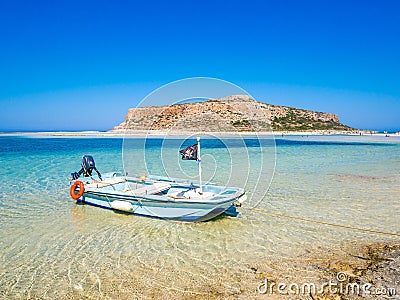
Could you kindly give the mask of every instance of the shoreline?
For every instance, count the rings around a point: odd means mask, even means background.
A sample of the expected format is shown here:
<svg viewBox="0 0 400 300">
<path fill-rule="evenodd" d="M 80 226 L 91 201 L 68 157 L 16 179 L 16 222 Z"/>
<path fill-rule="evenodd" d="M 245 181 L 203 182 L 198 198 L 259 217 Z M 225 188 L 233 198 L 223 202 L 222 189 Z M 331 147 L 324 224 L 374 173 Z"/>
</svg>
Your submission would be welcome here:
<svg viewBox="0 0 400 300">
<path fill-rule="evenodd" d="M 172 137 L 193 136 L 191 135 L 210 136 L 226 137 L 241 136 L 239 137 L 272 136 L 280 137 L 291 136 L 359 136 L 386 137 L 400 137 L 400 132 L 394 133 L 379 133 L 362 130 L 358 131 L 342 131 L 326 130 L 304 131 L 280 131 L 258 132 L 205 132 L 183 131 L 151 130 L 132 130 L 128 131 L 123 130 L 119 131 L 51 131 L 39 132 L 41 131 L 29 132 L 20 131 L 16 132 L 0 132 L 0 136 L 27 136 L 64 137 L 122 137 L 161 137 L 165 136 Z"/>
</svg>

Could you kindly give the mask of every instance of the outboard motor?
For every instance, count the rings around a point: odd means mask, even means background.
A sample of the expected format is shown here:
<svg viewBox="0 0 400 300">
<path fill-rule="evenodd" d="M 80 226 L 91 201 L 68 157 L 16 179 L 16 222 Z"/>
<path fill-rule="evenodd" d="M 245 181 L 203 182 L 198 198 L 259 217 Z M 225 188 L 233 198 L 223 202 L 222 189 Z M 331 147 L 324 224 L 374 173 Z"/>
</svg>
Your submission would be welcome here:
<svg viewBox="0 0 400 300">
<path fill-rule="evenodd" d="M 94 169 L 97 173 L 100 180 L 102 180 L 101 174 L 100 173 L 95 166 L 95 162 L 92 156 L 88 155 L 86 155 L 82 157 L 82 169 L 78 172 L 71 173 L 72 179 L 72 180 L 76 180 L 77 179 L 83 174 L 84 177 L 88 177 L 92 176 L 92 172 Z"/>
</svg>

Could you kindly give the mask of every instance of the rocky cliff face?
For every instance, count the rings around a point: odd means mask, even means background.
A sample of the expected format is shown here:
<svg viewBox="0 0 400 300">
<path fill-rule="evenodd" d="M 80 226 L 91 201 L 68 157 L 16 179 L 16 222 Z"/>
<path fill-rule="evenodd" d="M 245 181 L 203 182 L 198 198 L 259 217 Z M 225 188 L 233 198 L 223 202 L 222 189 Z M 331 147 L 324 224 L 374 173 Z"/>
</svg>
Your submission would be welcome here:
<svg viewBox="0 0 400 300">
<path fill-rule="evenodd" d="M 350 130 L 352 129 L 340 123 L 337 115 L 329 113 L 317 112 L 282 106 L 278 106 L 257 102 L 247 95 L 233 95 L 227 97 L 194 103 L 181 104 L 177 104 L 169 106 L 158 106 L 135 108 L 129 109 L 128 113 L 124 122 L 113 128 L 113 131 L 124 130 L 174 130 L 215 132 L 222 131 L 259 131 L 280 130 Z"/>
</svg>

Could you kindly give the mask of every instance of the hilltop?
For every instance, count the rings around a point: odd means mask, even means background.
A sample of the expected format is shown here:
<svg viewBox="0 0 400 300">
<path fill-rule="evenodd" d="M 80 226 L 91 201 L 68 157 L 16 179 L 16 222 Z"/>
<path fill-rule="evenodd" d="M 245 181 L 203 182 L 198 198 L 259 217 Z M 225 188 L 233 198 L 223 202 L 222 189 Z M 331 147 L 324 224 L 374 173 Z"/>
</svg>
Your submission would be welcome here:
<svg viewBox="0 0 400 300">
<path fill-rule="evenodd" d="M 332 113 L 318 112 L 296 108 L 275 105 L 258 102 L 247 95 L 233 95 L 222 98 L 214 99 L 202 102 L 180 104 L 176 104 L 168 106 L 154 106 L 133 108 L 129 109 L 128 113 L 124 122 L 119 125 L 114 127 L 112 131 L 131 130 L 174 130 L 197 131 L 220 132 L 244 131 L 291 131 L 331 130 L 350 131 L 354 129 L 340 123 L 337 115 Z"/>
</svg>

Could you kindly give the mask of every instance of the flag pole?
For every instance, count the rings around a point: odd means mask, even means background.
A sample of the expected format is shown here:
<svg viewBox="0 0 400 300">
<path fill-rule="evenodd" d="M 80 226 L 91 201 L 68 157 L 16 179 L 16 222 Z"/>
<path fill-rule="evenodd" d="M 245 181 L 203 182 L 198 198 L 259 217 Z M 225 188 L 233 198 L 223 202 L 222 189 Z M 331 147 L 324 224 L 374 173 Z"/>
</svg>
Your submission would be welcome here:
<svg viewBox="0 0 400 300">
<path fill-rule="evenodd" d="M 202 194 L 202 171 L 201 164 L 200 147 L 200 137 L 197 137 L 198 146 L 197 153 L 197 159 L 199 171 L 199 175 L 200 189 L 200 194 Z"/>
</svg>

